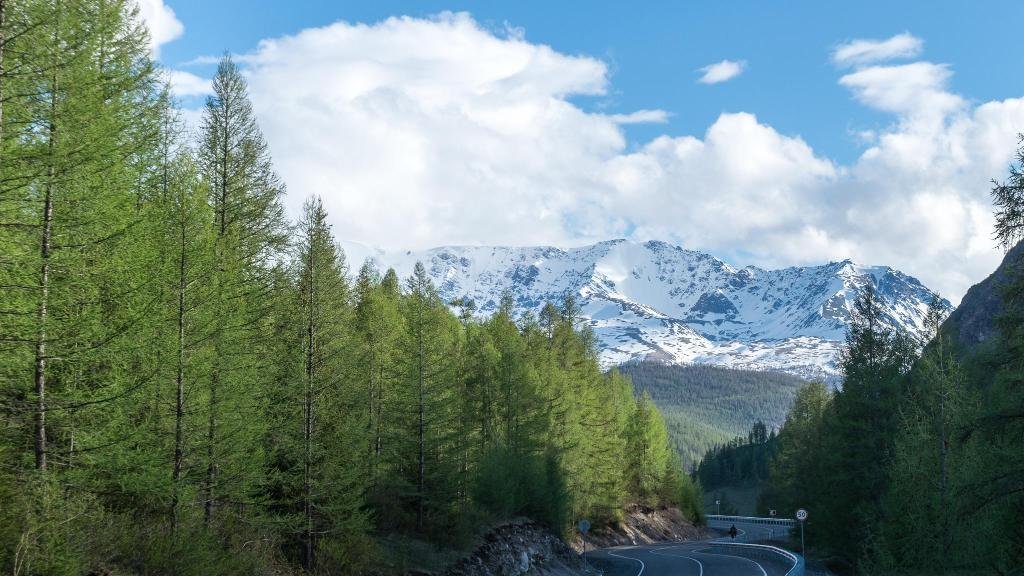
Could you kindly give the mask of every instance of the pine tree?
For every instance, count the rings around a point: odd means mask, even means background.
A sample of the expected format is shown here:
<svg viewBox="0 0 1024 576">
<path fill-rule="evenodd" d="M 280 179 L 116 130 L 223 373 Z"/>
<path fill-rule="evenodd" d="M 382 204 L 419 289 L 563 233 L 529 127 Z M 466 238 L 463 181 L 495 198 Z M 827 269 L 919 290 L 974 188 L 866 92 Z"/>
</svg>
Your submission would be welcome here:
<svg viewBox="0 0 1024 576">
<path fill-rule="evenodd" d="M 195 456 L 192 451 L 196 443 L 190 432 L 199 426 L 192 416 L 196 410 L 189 402 L 199 389 L 199 381 L 209 372 L 210 350 L 207 345 L 213 320 L 210 314 L 209 280 L 213 275 L 213 251 L 214 234 L 212 212 L 207 201 L 207 192 L 192 158 L 183 152 L 168 168 L 164 193 L 155 203 L 155 214 L 163 227 L 160 245 L 166 248 L 162 259 L 165 264 L 163 273 L 166 280 L 164 309 L 168 312 L 166 322 L 172 329 L 163 331 L 168 337 L 166 361 L 170 366 L 169 379 L 173 383 L 169 401 L 163 402 L 171 407 L 171 479 L 169 513 L 171 533 L 175 533 L 180 522 L 181 506 L 193 496 L 186 474 Z"/>
<path fill-rule="evenodd" d="M 155 261 L 140 200 L 147 195 L 148 163 L 140 160 L 155 155 L 163 110 L 158 78 L 149 59 L 145 31 L 126 2 L 73 0 L 40 2 L 28 1 L 4 5 L 3 115 L 0 121 L 0 242 L 4 246 L 0 276 L 5 330 L 0 355 L 5 411 L 17 428 L 19 451 L 3 454 L 24 489 L 25 507 L 16 527 L 24 543 L 18 562 L 34 557 L 36 571 L 56 570 L 61 561 L 80 568 L 91 553 L 85 522 L 95 516 L 100 505 L 87 496 L 93 492 L 111 501 L 137 499 L 141 510 L 153 505 L 148 474 L 154 456 L 140 448 L 149 445 L 147 420 L 152 397 L 153 369 L 147 354 L 153 344 L 149 326 L 158 313 L 151 272 Z M 26 459 L 37 472 L 27 473 Z M 80 514 L 83 503 L 92 510 Z"/>
<path fill-rule="evenodd" d="M 650 505 L 657 505 L 663 493 L 667 476 L 671 473 L 670 466 L 674 464 L 668 440 L 668 434 L 664 420 L 648 394 L 644 392 L 636 401 L 636 407 L 630 418 L 628 434 L 630 439 L 627 448 L 629 460 L 628 470 L 631 494 L 640 502 Z"/>
<path fill-rule="evenodd" d="M 365 477 L 349 464 L 361 455 L 366 431 L 361 421 L 364 405 L 348 378 L 352 349 L 352 311 L 344 257 L 331 235 L 326 212 L 319 197 L 307 201 L 300 226 L 301 232 L 298 259 L 298 307 L 303 327 L 301 342 L 303 377 L 301 446 L 303 465 L 302 493 L 304 554 L 303 565 L 309 571 L 316 566 L 317 542 L 321 534 L 352 536 L 353 532 L 362 531 L 365 520 L 362 501 Z"/>
<path fill-rule="evenodd" d="M 995 220 L 995 236 L 1000 246 L 1007 250 L 1016 245 L 1024 236 L 1024 134 L 1020 134 L 1019 138 L 1020 144 L 1016 152 L 1016 162 L 1010 165 L 1010 171 L 1009 176 L 1005 182 L 993 181 L 993 188 L 991 194 L 993 202 L 996 207 Z"/>
<path fill-rule="evenodd" d="M 401 376 L 397 358 L 399 339 L 404 330 L 403 320 L 399 308 L 400 295 L 394 282 L 385 283 L 369 260 L 361 268 L 356 281 L 355 294 L 354 329 L 356 333 L 355 368 L 355 380 L 361 383 L 365 400 L 367 475 L 372 498 L 379 501 L 384 496 L 381 492 L 385 479 L 395 468 L 393 437 L 397 424 L 398 381 Z M 391 277 L 395 272 L 389 271 Z"/>
<path fill-rule="evenodd" d="M 815 511 L 816 518 L 828 491 L 832 490 L 825 432 L 830 425 L 831 407 L 833 396 L 828 387 L 819 380 L 807 384 L 797 391 L 792 407 L 778 436 L 779 450 L 771 461 L 769 479 L 760 497 L 759 508 L 780 510 L 783 515 L 791 515 L 801 508 Z M 812 542 L 817 532 L 816 528 L 808 531 Z"/>
<path fill-rule="evenodd" d="M 206 446 L 205 517 L 208 524 L 221 500 L 244 503 L 258 478 L 253 472 L 264 469 L 258 462 L 261 433 L 253 425 L 255 415 L 261 413 L 261 389 L 266 387 L 261 349 L 269 343 L 269 297 L 274 259 L 283 247 L 285 238 L 283 210 L 278 200 L 284 188 L 272 167 L 268 147 L 257 125 L 242 74 L 228 55 L 221 61 L 213 82 L 213 95 L 208 99 L 198 149 L 201 172 L 209 190 L 214 213 L 216 274 L 212 280 L 218 322 L 212 338 L 214 357 L 205 400 L 207 421 Z"/>
<path fill-rule="evenodd" d="M 844 379 L 842 389 L 836 393 L 832 403 L 831 424 L 826 431 L 829 447 L 828 460 L 832 473 L 832 489 L 822 503 L 822 515 L 830 519 L 831 526 L 820 526 L 827 546 L 856 562 L 865 551 L 865 545 L 882 516 L 882 498 L 886 491 L 886 469 L 884 464 L 892 455 L 892 443 L 898 429 L 898 411 L 905 385 L 905 377 L 916 355 L 916 344 L 905 334 L 885 326 L 874 286 L 869 284 L 855 302 L 854 314 L 841 360 Z"/>
<path fill-rule="evenodd" d="M 456 469 L 453 446 L 456 417 L 454 409 L 456 388 L 453 384 L 452 353 L 460 336 L 460 325 L 444 306 L 422 264 L 418 262 L 407 284 L 407 294 L 402 303 L 406 329 L 402 344 L 402 355 L 404 366 L 404 392 L 402 416 L 410 425 L 405 435 L 406 448 L 403 452 L 411 465 L 406 477 L 412 489 L 416 531 L 422 533 L 429 528 L 439 528 L 450 525 L 451 479 Z"/>
</svg>

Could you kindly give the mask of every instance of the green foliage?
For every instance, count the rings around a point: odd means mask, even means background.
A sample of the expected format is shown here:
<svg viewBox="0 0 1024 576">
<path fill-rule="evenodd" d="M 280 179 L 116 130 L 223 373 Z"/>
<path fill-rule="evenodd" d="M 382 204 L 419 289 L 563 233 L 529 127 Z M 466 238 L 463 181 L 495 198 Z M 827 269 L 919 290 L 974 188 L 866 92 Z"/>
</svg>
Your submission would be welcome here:
<svg viewBox="0 0 1024 576">
<path fill-rule="evenodd" d="M 778 446 L 775 456 L 770 464 L 770 476 L 759 499 L 758 507 L 759 513 L 764 514 L 770 509 L 776 509 L 780 515 L 792 518 L 798 508 L 815 508 L 814 504 L 824 499 L 823 491 L 828 490 L 828 475 L 826 449 L 822 436 L 827 427 L 833 395 L 823 383 L 813 382 L 806 385 L 798 391 L 794 404 L 777 438 Z"/>
<path fill-rule="evenodd" d="M 761 499 L 761 507 L 808 508 L 813 513 L 807 524 L 807 542 L 816 553 L 843 558 L 859 572 L 892 574 L 979 573 L 1015 573 L 1024 561 L 1020 515 L 1024 508 L 1019 481 L 1024 475 L 1021 414 L 1022 401 L 1020 328 L 1024 322 L 1019 304 L 1023 283 L 1019 274 L 1007 286 L 999 340 L 985 356 L 967 355 L 967 362 L 983 362 L 996 374 L 978 378 L 978 366 L 961 366 L 946 330 L 940 328 L 943 313 L 936 299 L 925 319 L 931 339 L 919 357 L 905 337 L 877 328 L 870 290 L 857 304 L 857 321 L 852 328 L 843 362 L 846 379 L 842 389 L 831 395 L 821 384 L 802 389 L 778 437 L 779 451 L 771 466 L 771 475 Z"/>
<path fill-rule="evenodd" d="M 665 486 L 679 481 L 669 477 L 671 472 L 676 478 L 681 468 L 678 464 L 678 459 L 673 459 L 668 440 L 668 433 L 663 419 L 648 394 L 644 393 L 636 402 L 636 406 L 629 423 L 628 435 L 629 441 L 627 451 L 629 460 L 628 477 L 631 492 L 639 497 L 640 502 L 649 505 L 658 505 L 666 497 L 674 500 L 681 491 L 681 486 Z"/>
<path fill-rule="evenodd" d="M 628 377 L 600 371 L 593 334 L 579 322 L 575 301 L 547 305 L 540 316 L 516 317 L 509 296 L 491 318 L 477 319 L 471 302 L 443 303 L 421 263 L 407 280 L 364 264 L 353 282 L 319 199 L 308 201 L 297 228 L 288 227 L 280 200 L 283 190 L 251 107 L 243 74 L 228 56 L 219 65 L 195 147 L 183 143 L 174 105 L 152 60 L 134 2 L 126 0 L 26 0 L 2 4 L 3 65 L 0 69 L 0 302 L 0 571 L 15 574 L 139 573 L 144 574 L 364 573 L 383 565 L 404 570 L 445 558 L 485 523 L 523 514 L 565 533 L 576 520 L 614 521 L 629 502 L 679 506 L 694 520 L 701 519 L 700 488 L 684 472 L 669 443 L 669 424 L 647 395 L 638 399 Z M 398 548 L 413 552 L 390 564 L 381 557 Z"/>
<path fill-rule="evenodd" d="M 746 438 L 738 437 L 727 443 L 708 450 L 696 469 L 696 477 L 700 479 L 702 485 L 712 489 L 724 486 L 756 486 L 767 480 L 769 473 L 769 462 L 774 456 L 777 450 L 777 440 L 774 430 L 768 434 L 766 425 L 758 420 L 754 425 Z"/>
<path fill-rule="evenodd" d="M 1020 144 L 1016 150 L 1015 163 L 1010 165 L 1008 179 L 1004 183 L 993 182 L 994 186 L 991 192 L 993 203 L 996 207 L 995 220 L 995 235 L 1001 246 L 1005 249 L 1011 248 L 1024 238 L 1024 134 L 1020 134 L 1019 138 Z"/>
<path fill-rule="evenodd" d="M 780 426 L 793 401 L 796 392 L 806 381 L 794 376 L 775 372 L 732 369 L 707 365 L 667 365 L 654 362 L 642 362 L 620 366 L 620 371 L 634 382 L 638 393 L 646 391 L 664 414 L 672 446 L 679 454 L 686 469 L 697 465 L 709 449 L 729 443 L 739 436 L 746 435 L 753 422 L 763 421 L 769 429 Z"/>
<path fill-rule="evenodd" d="M 496 448 L 483 456 L 472 495 L 474 500 L 484 511 L 497 518 L 513 518 L 519 516 L 527 516 L 544 523 L 555 530 L 563 530 L 568 522 L 569 495 L 554 455 L 516 453 L 505 448 Z"/>
</svg>

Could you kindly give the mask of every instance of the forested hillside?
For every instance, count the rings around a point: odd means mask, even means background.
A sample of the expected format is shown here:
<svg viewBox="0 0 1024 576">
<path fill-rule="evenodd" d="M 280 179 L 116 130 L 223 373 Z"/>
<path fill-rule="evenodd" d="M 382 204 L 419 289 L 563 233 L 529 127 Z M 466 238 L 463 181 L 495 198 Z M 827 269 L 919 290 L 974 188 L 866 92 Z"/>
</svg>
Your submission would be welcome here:
<svg viewBox="0 0 1024 576">
<path fill-rule="evenodd" d="M 781 425 L 797 391 L 806 382 L 795 376 L 779 372 L 733 369 L 707 365 L 670 365 L 654 362 L 624 364 L 619 370 L 632 380 L 638 392 L 647 391 L 666 417 L 673 446 L 680 455 L 688 469 L 699 463 L 709 449 L 731 443 L 738 437 L 745 437 L 755 423 L 761 422 L 771 430 Z"/>
<path fill-rule="evenodd" d="M 699 502 L 693 486 L 670 447 L 664 419 L 647 395 L 637 396 L 626 376 L 600 372 L 592 333 L 580 327 L 575 302 L 549 303 L 539 316 L 514 317 L 509 298 L 486 320 L 473 319 L 471 302 L 444 303 L 421 265 L 408 277 L 347 261 L 335 242 L 320 200 L 310 198 L 298 223 L 287 222 L 280 200 L 284 190 L 249 102 L 245 79 L 228 56 L 219 65 L 198 135 L 184 135 L 162 74 L 153 64 L 133 3 L 123 0 L 0 0 L 0 379 L 0 570 L 13 574 L 238 574 L 307 572 L 339 574 L 423 565 L 434 550 L 456 547 L 491 521 L 527 515 L 562 533 L 577 519 L 614 520 L 629 501 L 653 505 Z M 422 551 L 406 566 L 392 561 L 399 547 Z"/>
</svg>

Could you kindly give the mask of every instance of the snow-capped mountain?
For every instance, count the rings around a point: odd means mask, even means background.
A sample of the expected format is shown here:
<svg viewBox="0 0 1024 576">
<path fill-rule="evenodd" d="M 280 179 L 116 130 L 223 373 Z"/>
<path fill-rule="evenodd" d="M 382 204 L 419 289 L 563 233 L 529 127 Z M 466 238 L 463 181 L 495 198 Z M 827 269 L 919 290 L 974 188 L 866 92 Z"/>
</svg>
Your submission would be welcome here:
<svg viewBox="0 0 1024 576">
<path fill-rule="evenodd" d="M 835 376 L 837 357 L 856 296 L 869 282 L 874 284 L 883 303 L 888 323 L 919 334 L 932 292 L 914 278 L 886 266 L 860 266 L 848 260 L 816 266 L 766 270 L 755 267 L 737 269 L 710 255 L 655 241 L 640 243 L 624 240 L 613 240 L 567 250 L 551 247 L 441 247 L 419 252 L 387 252 L 352 243 L 342 245 L 354 269 L 371 257 L 382 270 L 393 266 L 402 277 L 408 275 L 417 261 L 423 262 L 446 301 L 465 296 L 475 301 L 482 316 L 495 311 L 503 291 L 509 290 L 521 311 L 538 311 L 546 301 L 561 302 L 566 294 L 576 294 L 585 317 L 599 338 L 602 362 L 606 367 L 645 358 L 675 363 L 706 363 L 745 368 L 780 370 L 805 376 Z"/>
</svg>

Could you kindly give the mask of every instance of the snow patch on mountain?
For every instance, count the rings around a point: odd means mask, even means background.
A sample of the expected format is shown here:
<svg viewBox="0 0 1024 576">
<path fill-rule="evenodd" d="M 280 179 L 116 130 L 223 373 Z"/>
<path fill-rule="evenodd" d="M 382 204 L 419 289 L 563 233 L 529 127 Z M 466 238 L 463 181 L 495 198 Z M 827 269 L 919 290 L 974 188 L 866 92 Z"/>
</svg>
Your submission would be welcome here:
<svg viewBox="0 0 1024 576">
<path fill-rule="evenodd" d="M 342 244 L 354 269 L 369 257 L 382 269 L 393 267 L 402 276 L 408 276 L 417 261 L 423 262 L 445 300 L 466 297 L 474 300 L 482 317 L 494 312 L 504 291 L 508 289 L 520 311 L 538 312 L 546 301 L 561 302 L 569 293 L 578 297 L 583 317 L 597 335 L 604 367 L 646 359 L 675 363 L 704 363 L 751 369 L 779 370 L 807 377 L 835 377 L 838 372 L 837 360 L 856 298 L 869 283 L 875 286 L 883 307 L 887 324 L 921 336 L 924 316 L 934 293 L 914 278 L 887 266 L 862 266 L 847 260 L 822 265 L 768 270 L 750 266 L 737 269 L 711 255 L 656 241 L 641 243 L 615 239 L 577 248 L 453 246 L 414 252 L 387 252 L 355 243 Z"/>
</svg>

